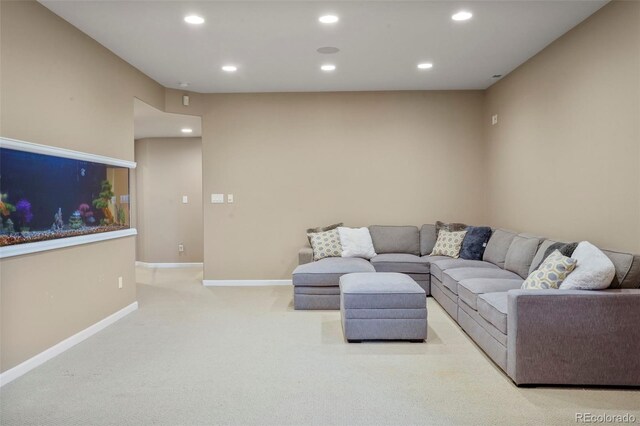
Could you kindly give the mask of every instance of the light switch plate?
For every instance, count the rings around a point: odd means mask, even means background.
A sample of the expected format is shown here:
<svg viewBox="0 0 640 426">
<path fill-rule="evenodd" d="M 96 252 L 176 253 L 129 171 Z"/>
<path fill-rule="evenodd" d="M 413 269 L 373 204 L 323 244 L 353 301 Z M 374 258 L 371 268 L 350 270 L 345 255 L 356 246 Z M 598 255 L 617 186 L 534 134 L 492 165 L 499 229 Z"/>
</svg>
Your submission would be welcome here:
<svg viewBox="0 0 640 426">
<path fill-rule="evenodd" d="M 498 115 L 496 114 L 495 113 L 492 117 L 492 125 L 496 125 L 498 122 Z"/>
<path fill-rule="evenodd" d="M 211 203 L 218 204 L 220 203 L 224 203 L 224 194 L 211 194 Z"/>
<path fill-rule="evenodd" d="M 182 196 L 182 202 L 183 204 L 187 204 L 188 202 L 188 197 L 189 196 L 186 195 Z"/>
<path fill-rule="evenodd" d="M 234 195 L 232 194 L 228 194 L 227 197 L 227 202 L 229 203 L 233 203 L 234 201 Z"/>
</svg>

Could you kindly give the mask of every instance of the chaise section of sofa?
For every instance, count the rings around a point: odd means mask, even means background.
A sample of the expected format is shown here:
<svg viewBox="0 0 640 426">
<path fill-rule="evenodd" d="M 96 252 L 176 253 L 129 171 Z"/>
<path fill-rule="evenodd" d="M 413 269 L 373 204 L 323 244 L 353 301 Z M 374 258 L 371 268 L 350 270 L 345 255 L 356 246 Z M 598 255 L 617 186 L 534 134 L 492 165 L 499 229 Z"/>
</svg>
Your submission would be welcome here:
<svg viewBox="0 0 640 426">
<path fill-rule="evenodd" d="M 301 310 L 336 310 L 340 309 L 340 301 L 339 280 L 342 275 L 359 272 L 375 272 L 375 269 L 368 260 L 357 258 L 330 257 L 313 262 L 300 265 L 295 269 L 292 275 L 292 281 L 294 288 L 294 308 Z"/>
</svg>

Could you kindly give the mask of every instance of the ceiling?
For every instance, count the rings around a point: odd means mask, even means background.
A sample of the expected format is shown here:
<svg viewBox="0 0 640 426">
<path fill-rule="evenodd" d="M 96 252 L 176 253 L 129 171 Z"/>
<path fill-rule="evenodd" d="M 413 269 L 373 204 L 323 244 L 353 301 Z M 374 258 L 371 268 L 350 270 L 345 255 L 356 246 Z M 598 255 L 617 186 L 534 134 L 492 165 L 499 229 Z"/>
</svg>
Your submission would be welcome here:
<svg viewBox="0 0 640 426">
<path fill-rule="evenodd" d="M 170 113 L 163 112 L 153 107 L 138 99 L 134 99 L 134 139 L 158 137 L 201 137 L 201 118 L 198 116 L 194 116 Z M 182 128 L 188 128 L 192 129 L 192 133 L 183 133 Z"/>
<path fill-rule="evenodd" d="M 113 1 L 94 0 L 75 1 L 40 1 L 48 8 L 166 87 L 179 88 L 179 82 L 189 82 L 188 90 L 199 92 L 259 92 L 483 89 L 494 83 L 493 74 L 505 75 L 604 5 L 608 1 L 352 1 L 330 2 L 300 1 Z M 473 12 L 473 18 L 463 22 L 452 21 L 451 14 L 463 9 Z M 205 17 L 206 23 L 197 26 L 184 23 L 183 18 L 190 13 Z M 339 23 L 329 25 L 318 23 L 318 17 L 328 13 L 339 15 Z M 320 55 L 316 50 L 325 46 L 339 47 L 340 53 Z M 228 74 L 220 69 L 225 63 L 238 66 L 238 72 Z M 416 64 L 427 61 L 435 64 L 431 70 L 418 70 Z M 327 63 L 336 64 L 337 70 L 328 73 L 318 67 Z"/>
</svg>

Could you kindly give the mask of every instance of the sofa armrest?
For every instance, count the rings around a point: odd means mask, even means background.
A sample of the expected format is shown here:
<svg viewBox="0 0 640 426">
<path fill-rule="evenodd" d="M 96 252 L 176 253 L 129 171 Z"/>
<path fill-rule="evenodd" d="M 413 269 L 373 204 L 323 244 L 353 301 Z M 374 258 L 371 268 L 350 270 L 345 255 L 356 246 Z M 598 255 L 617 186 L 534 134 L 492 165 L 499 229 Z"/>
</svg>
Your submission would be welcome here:
<svg viewBox="0 0 640 426">
<path fill-rule="evenodd" d="M 313 262 L 313 252 L 311 247 L 304 247 L 298 251 L 298 264 L 300 265 L 309 263 Z"/>
<path fill-rule="evenodd" d="M 640 289 L 617 289 L 601 291 L 563 290 L 512 290 L 508 292 L 508 341 L 507 372 L 516 384 L 612 385 L 623 386 L 640 386 L 640 302 Z"/>
</svg>

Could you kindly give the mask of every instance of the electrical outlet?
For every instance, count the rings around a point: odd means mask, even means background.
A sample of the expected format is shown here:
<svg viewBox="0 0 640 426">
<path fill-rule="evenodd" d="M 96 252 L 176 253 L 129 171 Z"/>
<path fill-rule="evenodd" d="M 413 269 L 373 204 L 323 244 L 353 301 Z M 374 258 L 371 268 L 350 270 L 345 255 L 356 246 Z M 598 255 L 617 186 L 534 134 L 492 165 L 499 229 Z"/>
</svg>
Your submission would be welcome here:
<svg viewBox="0 0 640 426">
<path fill-rule="evenodd" d="M 121 289 L 123 288 L 123 277 L 118 277 L 118 288 Z"/>
<path fill-rule="evenodd" d="M 182 244 L 180 244 L 179 243 L 178 248 L 179 253 L 180 253 L 184 252 L 184 245 Z"/>
</svg>

